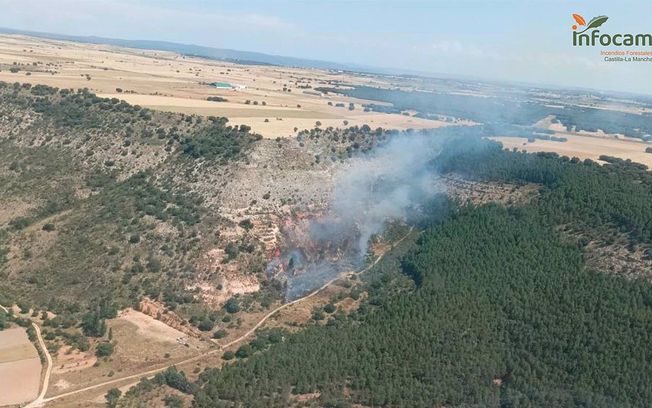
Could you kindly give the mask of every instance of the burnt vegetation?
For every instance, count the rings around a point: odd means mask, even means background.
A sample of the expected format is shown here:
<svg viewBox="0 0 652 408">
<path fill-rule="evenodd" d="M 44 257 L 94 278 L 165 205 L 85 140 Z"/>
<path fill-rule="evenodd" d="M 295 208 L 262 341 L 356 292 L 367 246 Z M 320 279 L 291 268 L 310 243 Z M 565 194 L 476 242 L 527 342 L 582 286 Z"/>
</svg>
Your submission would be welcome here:
<svg viewBox="0 0 652 408">
<path fill-rule="evenodd" d="M 112 317 L 112 313 L 95 313 L 101 305 L 96 294 L 110 295 L 114 310 L 137 304 L 145 297 L 161 302 L 191 324 L 205 331 L 231 328 L 235 323 L 217 321 L 224 318 L 202 304 L 195 290 L 184 289 L 198 277 L 197 263 L 207 245 L 220 246 L 225 254 L 222 264 L 239 264 L 244 274 L 264 273 L 263 246 L 253 233 L 254 224 L 248 217 L 234 223 L 220 216 L 220 193 L 241 166 L 248 166 L 251 151 L 299 157 L 301 162 L 296 164 L 290 159 L 288 166 L 311 169 L 322 161 L 343 160 L 386 142 L 391 133 L 382 129 L 372 130 L 367 126 L 342 129 L 328 128 L 303 132 L 299 140 L 263 140 L 246 126 L 229 126 L 225 118 L 192 116 L 152 111 L 117 100 L 100 98 L 86 90 L 67 90 L 38 85 L 0 83 L 1 111 L 0 132 L 0 188 L 8 208 L 17 210 L 6 215 L 0 230 L 0 289 L 8 296 L 7 303 L 24 299 L 37 308 L 54 312 L 57 316 L 44 322 L 48 336 L 85 351 L 89 346 L 83 335 L 102 335 L 105 320 Z M 238 225 L 245 235 L 236 239 L 212 238 L 218 230 L 232 224 Z M 272 289 L 258 296 L 261 307 L 267 307 L 282 296 Z M 261 184 L 267 193 L 256 195 L 257 199 L 271 206 L 278 202 L 269 192 L 272 187 Z M 209 186 L 194 183 L 204 175 L 211 177 Z M 254 164 L 265 168 L 276 164 L 259 159 Z M 84 325 L 89 318 L 93 325 Z"/>
</svg>

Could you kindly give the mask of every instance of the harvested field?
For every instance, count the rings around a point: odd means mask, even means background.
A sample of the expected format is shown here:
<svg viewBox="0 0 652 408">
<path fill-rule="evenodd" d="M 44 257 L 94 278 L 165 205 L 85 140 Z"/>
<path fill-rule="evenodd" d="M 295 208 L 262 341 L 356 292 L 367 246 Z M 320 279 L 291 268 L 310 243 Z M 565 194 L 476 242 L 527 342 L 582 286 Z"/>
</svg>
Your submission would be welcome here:
<svg viewBox="0 0 652 408">
<path fill-rule="evenodd" d="M 510 149 L 515 148 L 519 150 L 524 150 L 528 152 L 553 152 L 570 157 L 577 157 L 581 159 L 587 159 L 598 160 L 600 155 L 605 155 L 617 157 L 623 159 L 631 159 L 632 161 L 644 164 L 652 169 L 652 153 L 645 153 L 645 149 L 652 146 L 652 144 L 639 140 L 620 138 L 563 133 L 556 136 L 568 138 L 567 142 L 560 142 L 537 139 L 530 143 L 526 138 L 504 137 L 491 138 L 502 143 L 504 147 Z"/>
<path fill-rule="evenodd" d="M 87 88 L 103 97 L 114 97 L 152 109 L 208 116 L 225 116 L 235 125 L 245 124 L 264 137 L 287 137 L 296 134 L 295 129 L 312 129 L 318 120 L 325 127 L 337 127 L 367 124 L 373 128 L 422 129 L 443 126 L 445 122 L 418 118 L 408 115 L 365 112 L 362 105 L 368 101 L 336 95 L 325 95 L 313 89 L 336 82 L 387 87 L 392 84 L 379 78 L 367 77 L 350 73 L 299 68 L 239 64 L 180 55 L 170 52 L 139 50 L 110 46 L 51 40 L 18 35 L 0 35 L 0 80 L 8 82 L 27 82 L 33 84 L 44 84 L 61 88 Z M 234 88 L 217 88 L 209 84 L 216 82 L 232 83 Z M 207 97 L 223 97 L 227 102 L 207 101 Z M 10 72 L 9 67 L 17 68 L 18 72 Z"/>
<path fill-rule="evenodd" d="M 24 328 L 14 328 L 0 331 L 0 380 L 0 406 L 18 404 L 34 400 L 38 394 L 40 383 L 41 362 L 36 350 L 28 338 Z"/>
<path fill-rule="evenodd" d="M 0 332 L 0 363 L 2 363 L 38 357 L 38 353 L 32 344 L 28 339 L 25 330 L 22 328 L 13 328 Z"/>
</svg>

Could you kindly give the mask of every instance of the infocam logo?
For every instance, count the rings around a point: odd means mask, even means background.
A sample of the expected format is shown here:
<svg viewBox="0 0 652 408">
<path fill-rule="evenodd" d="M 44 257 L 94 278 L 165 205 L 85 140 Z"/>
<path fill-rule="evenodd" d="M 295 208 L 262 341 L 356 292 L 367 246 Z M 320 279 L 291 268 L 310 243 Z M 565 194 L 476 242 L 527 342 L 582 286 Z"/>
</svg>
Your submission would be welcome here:
<svg viewBox="0 0 652 408">
<path fill-rule="evenodd" d="M 602 33 L 597 29 L 607 22 L 608 17 L 603 15 L 592 18 L 587 24 L 584 18 L 578 14 L 571 14 L 576 23 L 572 26 L 573 32 L 573 46 L 594 46 L 598 45 L 605 46 L 652 46 L 652 34 L 632 34 L 628 33 L 624 34 L 621 33 L 615 34 Z"/>
</svg>

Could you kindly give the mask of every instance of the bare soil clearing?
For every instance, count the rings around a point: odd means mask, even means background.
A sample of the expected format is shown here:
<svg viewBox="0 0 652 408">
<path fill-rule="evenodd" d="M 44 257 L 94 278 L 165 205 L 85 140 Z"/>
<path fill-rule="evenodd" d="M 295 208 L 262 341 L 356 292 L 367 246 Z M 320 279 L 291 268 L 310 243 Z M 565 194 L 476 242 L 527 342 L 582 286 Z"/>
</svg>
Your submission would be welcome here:
<svg viewBox="0 0 652 408">
<path fill-rule="evenodd" d="M 59 351 L 55 362 L 55 366 L 53 369 L 53 374 L 60 375 L 66 373 L 78 371 L 92 367 L 97 362 L 97 358 L 91 354 L 78 351 L 79 350 L 74 350 L 74 352 L 70 346 L 63 346 Z M 64 380 L 59 380 L 54 386 L 60 389 L 69 387 L 69 383 Z"/>
<path fill-rule="evenodd" d="M 141 336 L 155 341 L 173 343 L 171 344 L 176 344 L 178 339 L 187 337 L 186 334 L 169 326 L 164 323 L 138 311 L 132 309 L 128 309 L 120 314 L 117 320 L 122 320 L 131 323 L 136 326 L 136 333 Z"/>
</svg>

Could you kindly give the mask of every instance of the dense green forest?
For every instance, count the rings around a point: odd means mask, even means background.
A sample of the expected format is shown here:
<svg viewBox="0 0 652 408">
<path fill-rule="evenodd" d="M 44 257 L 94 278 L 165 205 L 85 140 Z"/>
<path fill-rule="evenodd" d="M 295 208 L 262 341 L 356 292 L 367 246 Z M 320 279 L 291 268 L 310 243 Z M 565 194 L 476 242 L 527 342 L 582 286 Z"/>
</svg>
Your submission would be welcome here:
<svg viewBox="0 0 652 408">
<path fill-rule="evenodd" d="M 642 164 L 604 157 L 612 163 L 604 167 L 590 160 L 580 162 L 577 158 L 560 157 L 553 153 L 541 153 L 534 155 L 521 152 L 504 152 L 499 144 L 484 140 L 461 144 L 452 139 L 437 162 L 441 171 L 458 173 L 471 178 L 493 181 L 527 182 L 540 184 L 544 187 L 536 208 L 551 222 L 558 225 L 572 224 L 586 232 L 590 229 L 596 232 L 592 237 L 609 235 L 609 231 L 619 231 L 627 233 L 632 243 L 652 244 L 652 175 Z"/>
<path fill-rule="evenodd" d="M 441 170 L 492 181 L 535 182 L 542 185 L 540 196 L 528 204 L 507 208 L 495 205 L 459 207 L 443 220 L 426 229 L 417 241 L 400 250 L 407 253 L 376 268 L 365 279 L 369 300 L 349 316 L 339 313 L 325 324 L 315 324 L 264 351 L 252 353 L 223 369 L 208 370 L 200 376 L 194 407 L 245 406 L 286 406 L 295 401 L 292 395 L 319 392 L 318 406 L 349 406 L 354 403 L 372 406 L 498 406 L 502 407 L 551 406 L 646 407 L 652 399 L 652 353 L 652 287 L 647 281 L 629 280 L 586 268 L 582 248 L 590 237 L 609 231 L 628 235 L 633 244 L 650 245 L 652 178 L 638 166 L 623 161 L 601 167 L 590 161 L 582 162 L 548 154 L 536 155 L 508 152 L 490 141 L 451 142 L 438 161 Z M 560 224 L 581 232 L 579 239 L 559 231 Z M 403 290 L 388 290 L 398 285 Z"/>
</svg>

